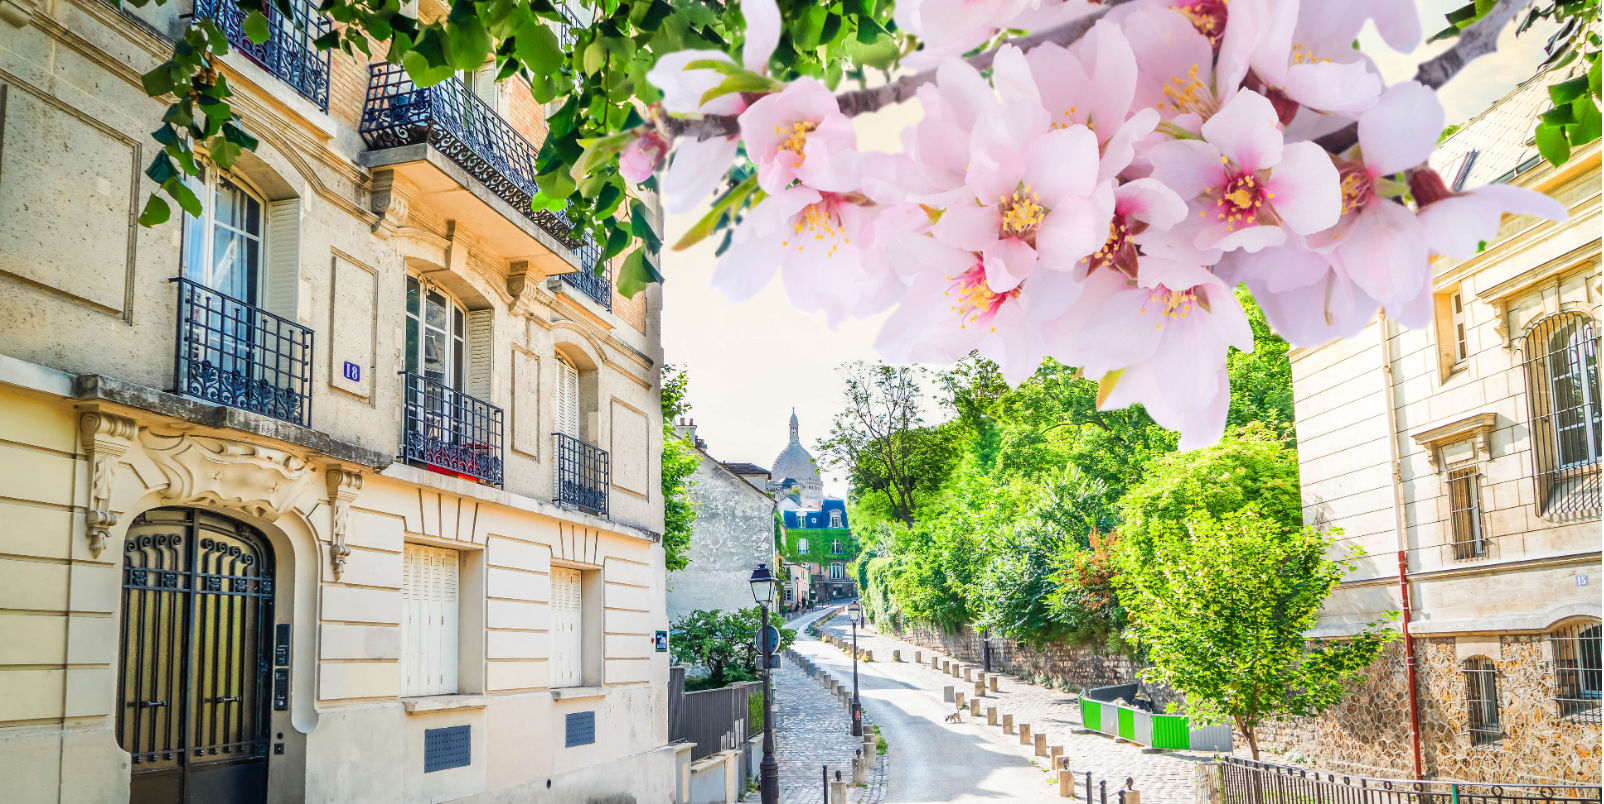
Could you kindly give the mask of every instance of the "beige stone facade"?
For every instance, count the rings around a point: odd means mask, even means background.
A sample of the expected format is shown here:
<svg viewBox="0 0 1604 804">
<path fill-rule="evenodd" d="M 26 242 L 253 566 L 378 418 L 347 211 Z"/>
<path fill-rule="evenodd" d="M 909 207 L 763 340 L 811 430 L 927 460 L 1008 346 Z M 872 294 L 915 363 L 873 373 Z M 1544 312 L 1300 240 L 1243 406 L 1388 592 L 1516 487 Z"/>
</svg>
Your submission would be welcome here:
<svg viewBox="0 0 1604 804">
<path fill-rule="evenodd" d="M 1307 522 L 1342 530 L 1336 548 L 1361 547 L 1365 555 L 1328 601 L 1315 636 L 1340 637 L 1403 607 L 1399 573 L 1407 574 L 1410 625 L 1417 656 L 1423 771 L 1428 777 L 1509 782 L 1600 781 L 1599 675 L 1600 569 L 1598 331 L 1600 311 L 1600 157 L 1597 143 L 1579 150 L 1562 169 L 1549 167 L 1525 144 L 1552 77 L 1530 81 L 1446 140 L 1433 166 L 1458 190 L 1497 180 L 1544 191 L 1564 203 L 1571 220 L 1558 224 L 1524 216 L 1505 216 L 1498 238 L 1470 261 L 1439 260 L 1434 267 L 1435 324 L 1428 331 L 1403 331 L 1392 322 L 1376 321 L 1354 339 L 1292 352 L 1302 491 Z M 1412 772 L 1406 678 L 1401 649 L 1377 663 L 1359 692 L 1321 718 L 1285 724 L 1260 743 L 1299 756 L 1321 768 L 1394 777 Z"/>
<path fill-rule="evenodd" d="M 666 720 L 668 660 L 653 640 L 667 625 L 661 544 L 658 290 L 627 300 L 571 280 L 587 259 L 550 225 L 520 211 L 509 181 L 444 140 L 377 148 L 361 135 L 371 68 L 335 53 L 321 99 L 236 51 L 221 61 L 245 129 L 262 143 L 227 173 L 209 168 L 207 217 L 142 228 L 134 220 L 153 184 L 142 175 L 165 104 L 146 97 L 138 77 L 166 59 L 190 1 L 122 11 L 98 0 L 0 0 L 0 712 L 0 771 L 6 803 L 192 800 L 228 802 L 673 801 L 680 792 Z M 546 124 L 524 88 L 491 86 L 463 79 L 494 119 L 538 149 Z"/>
</svg>

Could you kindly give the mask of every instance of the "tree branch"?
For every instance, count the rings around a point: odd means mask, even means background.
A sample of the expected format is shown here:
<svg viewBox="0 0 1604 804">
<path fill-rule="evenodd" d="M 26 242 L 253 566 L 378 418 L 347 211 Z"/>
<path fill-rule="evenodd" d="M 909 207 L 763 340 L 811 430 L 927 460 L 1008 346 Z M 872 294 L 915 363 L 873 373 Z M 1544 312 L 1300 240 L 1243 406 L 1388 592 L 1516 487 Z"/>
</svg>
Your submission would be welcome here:
<svg viewBox="0 0 1604 804">
<path fill-rule="evenodd" d="M 1497 50 L 1497 40 L 1503 29 L 1530 0 L 1499 0 L 1498 4 L 1478 21 L 1462 31 L 1454 45 L 1439 55 L 1419 65 L 1414 80 L 1436 90 L 1445 84 L 1474 59 Z M 1358 139 L 1357 122 L 1316 140 L 1328 152 L 1341 153 L 1356 144 Z"/>
<path fill-rule="evenodd" d="M 847 92 L 836 96 L 841 112 L 848 117 L 854 117 L 915 98 L 918 87 L 936 81 L 936 70 L 932 69 L 900 78 L 878 87 Z M 1025 52 L 1049 42 L 1061 45 L 1069 45 L 1079 40 L 1113 7 L 1132 0 L 1104 0 L 1102 9 L 1061 26 L 1022 37 L 1008 40 L 1000 44 L 1012 44 Z M 674 137 L 688 137 L 699 141 L 713 137 L 734 137 L 740 134 L 736 115 L 726 115 L 684 119 L 670 117 L 666 123 L 667 132 Z M 995 57 L 996 47 L 964 60 L 978 70 L 989 69 Z"/>
</svg>

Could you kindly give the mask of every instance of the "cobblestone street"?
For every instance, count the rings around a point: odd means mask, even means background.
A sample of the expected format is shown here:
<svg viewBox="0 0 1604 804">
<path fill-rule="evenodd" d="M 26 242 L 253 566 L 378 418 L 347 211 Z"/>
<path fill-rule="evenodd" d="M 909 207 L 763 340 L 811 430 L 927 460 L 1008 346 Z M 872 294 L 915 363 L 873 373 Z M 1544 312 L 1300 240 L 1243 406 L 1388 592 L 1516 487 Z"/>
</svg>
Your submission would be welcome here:
<svg viewBox="0 0 1604 804">
<path fill-rule="evenodd" d="M 1077 796 L 1084 796 L 1085 773 L 1091 771 L 1094 784 L 1107 780 L 1110 798 L 1129 776 L 1143 796 L 1144 804 L 1186 804 L 1194 799 L 1194 763 L 1212 757 L 1212 753 L 1174 751 L 1157 754 L 1143 754 L 1138 746 L 1121 743 L 1099 734 L 1072 734 L 1081 724 L 1076 696 L 1062 691 L 1029 684 L 1007 675 L 998 674 L 999 690 L 982 698 L 982 707 L 997 706 L 999 718 L 1012 713 L 1015 723 L 1029 723 L 1034 733 L 1047 733 L 1047 745 L 1061 745 L 1077 778 Z M 939 703 L 945 685 L 970 695 L 974 684 L 929 669 L 931 655 L 949 657 L 903 641 L 882 636 L 868 628 L 859 630 L 858 645 L 873 654 L 873 663 L 860 663 L 860 674 L 868 672 L 925 693 Z M 850 667 L 849 654 L 814 640 L 805 644 L 799 639 L 798 650 L 822 651 L 816 661 Z M 973 720 L 965 708 L 962 729 L 977 737 L 996 738 L 1003 735 L 1001 726 L 987 726 L 985 716 Z M 1014 735 L 1006 735 L 1003 742 L 1042 771 L 1047 770 L 1047 760 L 1034 757 L 1030 746 L 1018 745 Z M 834 637 L 850 640 L 852 629 L 843 615 L 824 625 L 820 630 Z M 900 773 L 893 775 L 888 801 L 902 800 L 896 781 Z M 885 736 L 892 743 L 891 754 L 896 756 L 897 736 L 889 727 Z M 902 651 L 903 663 L 891 662 L 893 650 Z M 912 664 L 916 650 L 923 655 L 923 666 Z M 1047 790 L 1048 775 L 1043 771 L 1039 790 Z M 1051 789 L 1056 796 L 1056 782 Z"/>
</svg>

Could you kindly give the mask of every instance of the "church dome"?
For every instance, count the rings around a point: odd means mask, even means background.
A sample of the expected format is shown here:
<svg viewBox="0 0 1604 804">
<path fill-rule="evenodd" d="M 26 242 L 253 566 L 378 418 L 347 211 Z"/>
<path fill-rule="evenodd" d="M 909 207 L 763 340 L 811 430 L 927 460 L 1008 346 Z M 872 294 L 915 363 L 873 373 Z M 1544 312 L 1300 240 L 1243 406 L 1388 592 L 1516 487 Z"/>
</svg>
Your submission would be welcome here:
<svg viewBox="0 0 1604 804">
<path fill-rule="evenodd" d="M 788 444 L 775 460 L 771 472 L 772 477 L 795 479 L 802 487 L 803 507 L 815 507 L 822 499 L 822 479 L 812 456 L 800 443 L 798 420 L 793 409 L 790 421 L 790 438 Z"/>
</svg>

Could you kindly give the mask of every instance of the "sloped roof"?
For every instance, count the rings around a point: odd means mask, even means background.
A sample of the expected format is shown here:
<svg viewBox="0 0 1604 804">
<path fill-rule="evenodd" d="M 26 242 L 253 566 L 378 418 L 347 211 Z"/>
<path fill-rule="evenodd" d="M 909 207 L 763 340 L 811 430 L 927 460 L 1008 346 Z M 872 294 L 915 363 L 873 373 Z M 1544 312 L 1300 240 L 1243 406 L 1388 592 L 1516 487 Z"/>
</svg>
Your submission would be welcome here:
<svg viewBox="0 0 1604 804">
<path fill-rule="evenodd" d="M 729 462 L 722 465 L 737 475 L 770 475 L 769 470 L 754 464 L 747 462 Z"/>
<path fill-rule="evenodd" d="M 1539 115 L 1551 107 L 1547 86 L 1569 79 L 1575 68 L 1540 73 L 1519 85 L 1506 96 L 1463 124 L 1461 128 L 1440 145 L 1429 163 L 1453 190 L 1467 190 L 1485 184 L 1508 180 L 1516 173 L 1531 169 L 1540 161 L 1538 151 L 1532 140 Z"/>
</svg>

